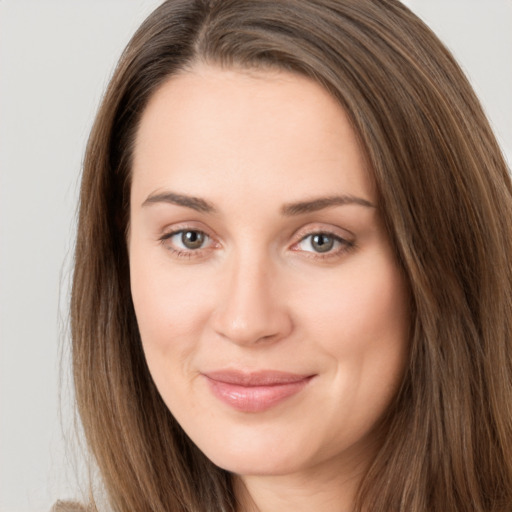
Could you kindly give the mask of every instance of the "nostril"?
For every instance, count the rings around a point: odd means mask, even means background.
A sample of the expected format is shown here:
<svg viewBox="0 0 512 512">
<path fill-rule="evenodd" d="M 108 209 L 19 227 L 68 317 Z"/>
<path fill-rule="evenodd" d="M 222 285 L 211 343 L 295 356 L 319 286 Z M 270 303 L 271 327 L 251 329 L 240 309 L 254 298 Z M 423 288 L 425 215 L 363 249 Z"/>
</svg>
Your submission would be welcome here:
<svg viewBox="0 0 512 512">
<path fill-rule="evenodd" d="M 247 345 L 252 344 L 258 344 L 274 342 L 288 335 L 291 330 L 292 323 L 290 318 L 288 312 L 277 304 L 271 305 L 271 307 L 241 307 L 241 303 L 237 302 L 232 308 L 227 307 L 215 312 L 212 319 L 213 329 L 220 336 L 234 343 Z M 270 306 L 269 302 L 265 306 Z"/>
</svg>

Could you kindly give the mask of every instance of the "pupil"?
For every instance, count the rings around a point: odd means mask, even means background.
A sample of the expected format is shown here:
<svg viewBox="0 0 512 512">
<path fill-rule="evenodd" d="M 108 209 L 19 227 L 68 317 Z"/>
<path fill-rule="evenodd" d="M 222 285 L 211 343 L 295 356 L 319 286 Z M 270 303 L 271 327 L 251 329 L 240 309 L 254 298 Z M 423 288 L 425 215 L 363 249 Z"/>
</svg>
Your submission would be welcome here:
<svg viewBox="0 0 512 512">
<path fill-rule="evenodd" d="M 182 234 L 182 241 L 183 245 L 189 249 L 196 249 L 201 247 L 204 241 L 204 234 L 194 231 L 187 231 Z"/>
<path fill-rule="evenodd" d="M 323 234 L 318 234 L 313 236 L 312 243 L 313 248 L 318 252 L 327 252 L 332 249 L 335 240 L 331 237 Z"/>
</svg>

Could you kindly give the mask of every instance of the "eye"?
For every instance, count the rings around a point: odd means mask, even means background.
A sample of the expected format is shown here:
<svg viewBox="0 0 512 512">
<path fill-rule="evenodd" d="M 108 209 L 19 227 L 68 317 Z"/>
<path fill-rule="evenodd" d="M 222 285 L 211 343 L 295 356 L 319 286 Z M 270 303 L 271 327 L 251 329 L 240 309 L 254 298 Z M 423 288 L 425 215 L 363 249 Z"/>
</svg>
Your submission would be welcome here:
<svg viewBox="0 0 512 512">
<path fill-rule="evenodd" d="M 294 250 L 301 251 L 312 254 L 311 256 L 325 257 L 341 255 L 343 253 L 354 247 L 354 243 L 332 233 L 324 232 L 315 232 L 305 236 L 294 246 Z"/>
<path fill-rule="evenodd" d="M 175 243 L 181 244 L 182 248 L 193 250 L 201 248 L 205 242 L 208 237 L 203 232 L 192 230 L 185 230 L 175 234 L 172 239 L 176 238 Z"/>
<path fill-rule="evenodd" d="M 160 239 L 166 248 L 180 255 L 189 255 L 193 252 L 199 252 L 200 250 L 205 248 L 212 243 L 211 239 L 207 234 L 202 231 L 193 229 L 181 229 L 183 230 L 174 231 L 165 235 Z"/>
<path fill-rule="evenodd" d="M 302 250 L 307 250 L 309 247 L 316 252 L 323 253 L 331 251 L 335 245 L 337 241 L 334 236 L 323 233 L 318 233 L 316 234 L 309 235 L 303 239 L 299 245 L 301 245 Z"/>
</svg>

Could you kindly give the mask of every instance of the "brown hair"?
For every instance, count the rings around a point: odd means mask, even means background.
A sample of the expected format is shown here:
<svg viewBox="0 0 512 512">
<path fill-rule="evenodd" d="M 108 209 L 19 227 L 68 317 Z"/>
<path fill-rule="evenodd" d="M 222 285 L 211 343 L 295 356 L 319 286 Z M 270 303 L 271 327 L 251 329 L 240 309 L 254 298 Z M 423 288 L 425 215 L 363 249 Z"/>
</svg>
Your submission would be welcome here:
<svg viewBox="0 0 512 512">
<path fill-rule="evenodd" d="M 99 468 L 114 511 L 233 511 L 237 508 L 229 473 L 214 466 L 187 437 L 160 398 L 145 363 L 131 299 L 125 234 L 128 220 L 131 153 L 138 123 L 149 98 L 165 80 L 199 60 L 226 67 L 280 68 L 308 76 L 326 88 L 345 108 L 366 152 L 378 189 L 380 210 L 411 290 L 413 319 L 409 365 L 401 388 L 385 420 L 386 429 L 380 450 L 362 481 L 355 510 L 425 512 L 501 512 L 512 509 L 512 186 L 503 157 L 475 95 L 454 59 L 429 29 L 398 0 L 167 0 L 140 27 L 122 56 L 107 91 L 90 137 L 84 162 L 71 308 L 74 376 L 78 407 L 88 444 Z"/>
</svg>

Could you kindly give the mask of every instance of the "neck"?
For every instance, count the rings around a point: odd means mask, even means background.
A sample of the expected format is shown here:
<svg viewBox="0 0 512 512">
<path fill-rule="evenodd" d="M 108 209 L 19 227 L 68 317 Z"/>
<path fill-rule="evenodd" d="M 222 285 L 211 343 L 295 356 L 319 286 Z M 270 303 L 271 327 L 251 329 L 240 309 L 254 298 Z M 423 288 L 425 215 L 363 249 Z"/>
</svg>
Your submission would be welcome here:
<svg viewBox="0 0 512 512">
<path fill-rule="evenodd" d="M 349 470 L 345 468 L 340 468 L 340 464 L 332 464 L 330 468 L 322 467 L 311 468 L 307 471 L 286 475 L 263 475 L 235 476 L 234 487 L 239 505 L 238 512 L 276 512 L 284 510 L 292 510 L 296 512 L 309 512 L 314 509 L 324 512 L 352 512 L 358 487 L 365 469 L 362 465 L 357 465 Z"/>
</svg>

